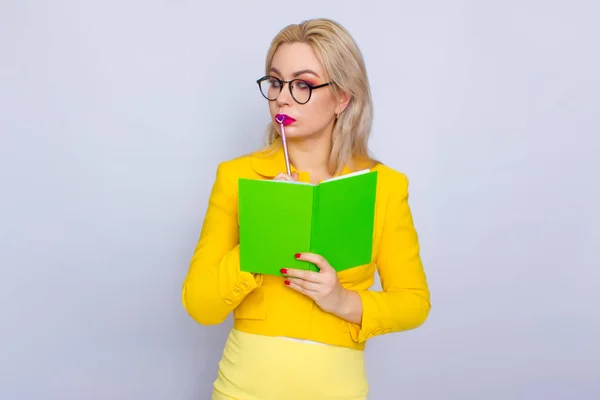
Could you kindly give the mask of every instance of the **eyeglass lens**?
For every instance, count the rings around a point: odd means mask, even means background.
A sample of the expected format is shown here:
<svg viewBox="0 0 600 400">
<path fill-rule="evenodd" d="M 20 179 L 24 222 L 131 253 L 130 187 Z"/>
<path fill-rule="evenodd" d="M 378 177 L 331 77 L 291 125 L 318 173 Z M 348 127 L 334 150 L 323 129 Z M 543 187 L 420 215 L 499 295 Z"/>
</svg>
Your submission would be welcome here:
<svg viewBox="0 0 600 400">
<path fill-rule="evenodd" d="M 302 80 L 294 80 L 289 83 L 289 86 L 292 97 L 299 103 L 306 103 L 310 99 L 311 93 L 311 89 L 309 84 Z M 266 78 L 260 82 L 260 89 L 264 97 L 270 100 L 276 100 L 282 90 L 282 85 L 280 81 L 274 78 Z"/>
</svg>

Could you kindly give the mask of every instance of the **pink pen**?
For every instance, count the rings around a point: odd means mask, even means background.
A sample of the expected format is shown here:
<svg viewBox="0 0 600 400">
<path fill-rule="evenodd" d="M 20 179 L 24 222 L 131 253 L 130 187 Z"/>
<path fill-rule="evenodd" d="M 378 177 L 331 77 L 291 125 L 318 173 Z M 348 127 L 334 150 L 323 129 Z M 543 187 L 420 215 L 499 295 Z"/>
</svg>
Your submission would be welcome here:
<svg viewBox="0 0 600 400">
<path fill-rule="evenodd" d="M 291 176 L 291 171 L 288 152 L 285 131 L 284 126 L 285 116 L 281 116 L 281 121 L 279 118 L 275 118 L 278 123 L 280 124 L 282 141 L 284 152 L 286 167 L 287 174 Z"/>
</svg>

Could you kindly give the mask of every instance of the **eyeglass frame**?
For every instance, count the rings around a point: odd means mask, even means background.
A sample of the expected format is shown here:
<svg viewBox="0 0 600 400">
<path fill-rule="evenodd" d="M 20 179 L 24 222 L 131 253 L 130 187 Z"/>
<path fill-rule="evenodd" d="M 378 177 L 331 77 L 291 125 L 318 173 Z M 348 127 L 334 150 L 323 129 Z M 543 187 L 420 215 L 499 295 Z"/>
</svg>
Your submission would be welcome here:
<svg viewBox="0 0 600 400">
<path fill-rule="evenodd" d="M 259 90 L 262 96 L 269 101 L 275 101 L 279 96 L 283 90 L 284 84 L 287 83 L 290 94 L 293 99 L 299 104 L 303 105 L 308 103 L 312 97 L 313 90 L 328 86 L 334 82 L 327 82 L 322 84 L 316 85 L 312 85 L 308 82 L 306 80 L 297 78 L 288 81 L 280 79 L 274 76 L 267 75 L 258 79 L 256 82 L 259 88 Z M 266 96 L 264 94 L 261 89 L 261 82 L 269 78 L 277 80 L 280 84 L 280 91 L 278 95 L 274 99 L 270 99 Z M 303 103 L 298 101 L 293 94 L 291 82 L 299 81 L 304 82 L 308 86 L 309 90 L 309 96 L 307 100 Z"/>
</svg>

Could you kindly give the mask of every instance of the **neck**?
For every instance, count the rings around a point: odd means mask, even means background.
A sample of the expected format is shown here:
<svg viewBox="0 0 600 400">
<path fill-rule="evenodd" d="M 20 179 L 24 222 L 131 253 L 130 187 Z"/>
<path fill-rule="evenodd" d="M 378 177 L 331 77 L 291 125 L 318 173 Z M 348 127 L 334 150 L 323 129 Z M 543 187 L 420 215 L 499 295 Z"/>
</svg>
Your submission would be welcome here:
<svg viewBox="0 0 600 400">
<path fill-rule="evenodd" d="M 320 136 L 292 140 L 288 140 L 288 149 L 290 161 L 298 171 L 308 172 L 312 176 L 319 177 L 323 179 L 327 178 L 329 174 L 329 161 L 331 150 L 331 139 L 330 135 L 318 135 Z"/>
</svg>

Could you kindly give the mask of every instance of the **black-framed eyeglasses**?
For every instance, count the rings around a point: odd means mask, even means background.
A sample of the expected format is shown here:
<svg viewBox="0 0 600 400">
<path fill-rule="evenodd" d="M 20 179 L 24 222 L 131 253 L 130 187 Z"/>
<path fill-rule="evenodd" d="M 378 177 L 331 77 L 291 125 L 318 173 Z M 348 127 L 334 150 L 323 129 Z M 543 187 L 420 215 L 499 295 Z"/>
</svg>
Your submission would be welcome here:
<svg viewBox="0 0 600 400">
<path fill-rule="evenodd" d="M 288 84 L 291 96 L 298 104 L 305 104 L 310 100 L 313 90 L 330 85 L 332 83 L 330 82 L 317 85 L 312 85 L 304 80 L 300 79 L 294 79 L 290 81 L 285 81 L 272 76 L 265 76 L 257 80 L 257 83 L 261 93 L 268 101 L 273 101 L 277 99 L 281 92 L 285 83 Z"/>
</svg>

